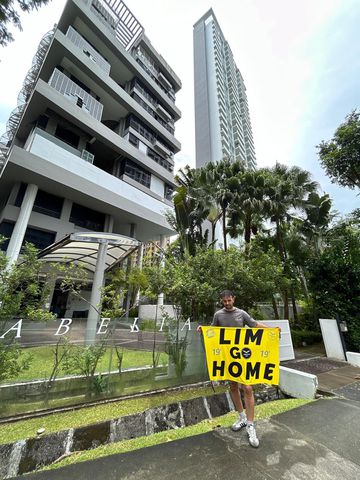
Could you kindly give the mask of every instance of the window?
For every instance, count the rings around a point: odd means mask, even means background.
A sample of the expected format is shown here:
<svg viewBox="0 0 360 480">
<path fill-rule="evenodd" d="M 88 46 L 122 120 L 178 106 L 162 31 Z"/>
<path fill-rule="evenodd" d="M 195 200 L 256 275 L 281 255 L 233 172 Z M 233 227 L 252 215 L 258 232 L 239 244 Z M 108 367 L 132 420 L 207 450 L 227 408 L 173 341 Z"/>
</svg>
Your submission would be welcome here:
<svg viewBox="0 0 360 480">
<path fill-rule="evenodd" d="M 139 140 L 136 136 L 131 133 L 129 133 L 129 142 L 133 145 L 138 148 L 139 144 Z"/>
<path fill-rule="evenodd" d="M 38 190 L 33 207 L 33 211 L 56 218 L 60 218 L 63 205 L 63 198 L 54 195 L 43 191 L 42 190 Z M 21 207 L 23 201 L 27 186 L 25 183 L 21 183 L 15 202 L 15 206 Z"/>
<path fill-rule="evenodd" d="M 123 173 L 137 182 L 143 185 L 148 188 L 150 188 L 151 179 L 151 175 L 150 172 L 149 172 L 133 162 L 129 160 L 126 160 Z"/>
<path fill-rule="evenodd" d="M 15 204 L 16 207 L 21 207 L 27 187 L 27 184 L 23 183 L 21 183 L 16 197 Z"/>
<path fill-rule="evenodd" d="M 79 144 L 80 137 L 76 134 L 70 130 L 58 124 L 55 133 L 55 137 L 59 138 L 61 140 L 77 149 Z"/>
<path fill-rule="evenodd" d="M 103 213 L 96 211 L 75 203 L 73 203 L 69 221 L 72 222 L 76 225 L 84 228 L 89 230 L 98 231 L 104 231 L 105 216 Z"/>
<path fill-rule="evenodd" d="M 24 243 L 27 242 L 32 243 L 36 247 L 41 250 L 45 248 L 54 243 L 56 234 L 55 232 L 47 232 L 36 228 L 28 227 L 26 231 L 24 239 Z"/>
<path fill-rule="evenodd" d="M 63 205 L 63 198 L 54 195 L 43 191 L 39 190 L 36 197 L 33 209 L 33 211 L 57 218 L 60 218 Z"/>
<path fill-rule="evenodd" d="M 23 243 L 28 242 L 33 244 L 37 248 L 41 250 L 55 242 L 56 232 L 48 232 L 40 229 L 29 227 L 26 230 Z M 5 242 L 0 245 L 0 250 L 6 251 L 11 236 L 15 225 L 13 222 L 5 221 L 0 224 L 0 234 L 8 238 Z"/>
<path fill-rule="evenodd" d="M 172 198 L 174 190 L 173 186 L 166 184 L 165 183 L 164 192 L 164 198 L 170 201 L 172 201 Z"/>
<path fill-rule="evenodd" d="M 36 126 L 41 129 L 45 131 L 48 123 L 49 117 L 45 115 L 40 115 L 37 121 Z"/>
<path fill-rule="evenodd" d="M 6 238 L 6 240 L 0 244 L 0 250 L 5 251 L 7 250 L 10 238 L 14 228 L 14 223 L 6 221 L 4 221 L 0 223 L 0 235 Z"/>
</svg>

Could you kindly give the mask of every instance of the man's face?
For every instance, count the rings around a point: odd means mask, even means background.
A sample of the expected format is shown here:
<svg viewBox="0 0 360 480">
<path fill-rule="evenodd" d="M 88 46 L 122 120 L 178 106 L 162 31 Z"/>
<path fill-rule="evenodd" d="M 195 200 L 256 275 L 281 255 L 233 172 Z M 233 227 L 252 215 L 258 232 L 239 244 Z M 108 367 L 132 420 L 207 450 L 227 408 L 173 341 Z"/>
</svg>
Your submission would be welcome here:
<svg viewBox="0 0 360 480">
<path fill-rule="evenodd" d="M 234 305 L 235 297 L 233 296 L 226 296 L 221 298 L 221 301 L 223 305 L 226 310 L 232 310 Z"/>
</svg>

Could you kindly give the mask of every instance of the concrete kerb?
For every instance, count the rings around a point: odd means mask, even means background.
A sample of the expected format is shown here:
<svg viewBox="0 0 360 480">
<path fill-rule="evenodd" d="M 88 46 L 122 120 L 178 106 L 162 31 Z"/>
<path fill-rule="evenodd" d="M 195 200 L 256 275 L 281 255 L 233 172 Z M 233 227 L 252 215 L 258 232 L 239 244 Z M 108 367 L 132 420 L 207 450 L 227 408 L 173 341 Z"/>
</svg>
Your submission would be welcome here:
<svg viewBox="0 0 360 480">
<path fill-rule="evenodd" d="M 282 366 L 280 366 L 280 381 L 279 386 L 282 392 L 292 397 L 299 398 L 315 399 L 318 387 L 318 379 L 316 375 L 311 374 L 307 373 L 297 370 Z"/>
<path fill-rule="evenodd" d="M 88 450 L 110 443 L 134 438 L 159 432 L 196 424 L 203 420 L 226 414 L 234 409 L 228 392 L 203 397 L 199 397 L 154 408 L 138 413 L 77 428 L 62 431 L 25 440 L 20 440 L 11 444 L 0 445 L 0 479 L 9 478 L 36 470 L 76 451 Z M 284 397 L 277 387 L 263 385 L 254 390 L 256 404 L 278 399 Z"/>
<path fill-rule="evenodd" d="M 346 354 L 347 362 L 352 365 L 358 367 L 360 367 L 360 353 L 352 352 L 346 352 Z"/>
</svg>

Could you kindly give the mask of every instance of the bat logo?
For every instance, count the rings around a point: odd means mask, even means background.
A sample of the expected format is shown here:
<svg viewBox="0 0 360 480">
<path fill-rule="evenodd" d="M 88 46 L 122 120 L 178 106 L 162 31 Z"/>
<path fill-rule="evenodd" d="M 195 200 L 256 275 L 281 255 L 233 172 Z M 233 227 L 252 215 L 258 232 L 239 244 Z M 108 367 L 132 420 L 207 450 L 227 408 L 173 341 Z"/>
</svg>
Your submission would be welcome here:
<svg viewBox="0 0 360 480">
<path fill-rule="evenodd" d="M 242 353 L 242 357 L 245 359 L 249 359 L 250 358 L 252 353 L 250 349 L 251 348 L 243 348 L 241 352 Z"/>
</svg>

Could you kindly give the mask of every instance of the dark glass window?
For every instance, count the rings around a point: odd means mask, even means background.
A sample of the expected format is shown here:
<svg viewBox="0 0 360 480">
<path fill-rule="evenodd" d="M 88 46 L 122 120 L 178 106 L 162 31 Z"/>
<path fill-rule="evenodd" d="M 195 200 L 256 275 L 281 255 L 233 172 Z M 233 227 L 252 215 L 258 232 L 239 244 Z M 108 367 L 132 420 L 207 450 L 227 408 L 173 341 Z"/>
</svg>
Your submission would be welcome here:
<svg viewBox="0 0 360 480">
<path fill-rule="evenodd" d="M 43 191 L 39 190 L 36 197 L 33 209 L 33 211 L 57 218 L 60 218 L 63 205 L 63 198 L 59 197 Z"/>
<path fill-rule="evenodd" d="M 4 221 L 0 223 L 0 236 L 6 237 L 6 240 L 2 243 L 0 245 L 0 250 L 5 251 L 6 251 L 9 243 L 10 238 L 14 228 L 14 223 L 6 221 Z"/>
<path fill-rule="evenodd" d="M 20 207 L 21 207 L 24 196 L 26 191 L 27 185 L 26 183 L 21 183 L 21 184 L 18 191 L 15 202 L 15 206 Z"/>
<path fill-rule="evenodd" d="M 137 182 L 143 185 L 148 188 L 150 188 L 151 179 L 151 175 L 149 172 L 133 162 L 129 160 L 128 159 L 125 163 L 124 167 L 124 171 L 123 173 Z"/>
<path fill-rule="evenodd" d="M 171 186 L 167 184 L 165 184 L 164 191 L 164 198 L 170 201 L 172 200 L 172 197 L 174 190 L 173 186 Z"/>
<path fill-rule="evenodd" d="M 168 161 L 153 151 L 152 149 L 148 148 L 147 151 L 147 155 L 157 163 L 166 169 L 170 172 L 173 172 L 173 165 Z"/>
<path fill-rule="evenodd" d="M 26 231 L 24 239 L 24 243 L 27 242 L 32 243 L 36 247 L 41 250 L 45 248 L 54 243 L 56 234 L 55 232 L 47 232 L 36 228 L 28 227 Z"/>
<path fill-rule="evenodd" d="M 138 148 L 139 144 L 139 140 L 136 136 L 131 133 L 129 133 L 129 141 L 130 143 Z"/>
<path fill-rule="evenodd" d="M 48 123 L 49 117 L 45 115 L 40 115 L 37 121 L 36 126 L 41 129 L 45 131 Z"/>
<path fill-rule="evenodd" d="M 33 208 L 33 211 L 57 218 L 60 218 L 63 204 L 63 198 L 59 197 L 43 191 L 39 190 L 37 193 Z M 20 186 L 15 202 L 15 206 L 21 207 L 27 186 L 27 184 L 23 183 Z"/>
<path fill-rule="evenodd" d="M 23 244 L 26 242 L 32 243 L 34 246 L 41 250 L 54 243 L 56 234 L 55 232 L 49 232 L 38 229 L 29 226 L 26 230 Z M 0 224 L 0 234 L 8 238 L 5 242 L 1 244 L 0 249 L 6 252 L 9 242 L 10 238 L 14 228 L 14 223 L 12 222 L 5 221 Z"/>
<path fill-rule="evenodd" d="M 103 213 L 96 211 L 75 203 L 73 203 L 69 221 L 78 226 L 85 228 L 89 230 L 98 231 L 103 231 L 104 228 L 105 216 Z"/>
<path fill-rule="evenodd" d="M 75 148 L 78 148 L 80 137 L 76 134 L 70 130 L 58 124 L 55 133 L 55 137 L 56 137 Z"/>
</svg>

